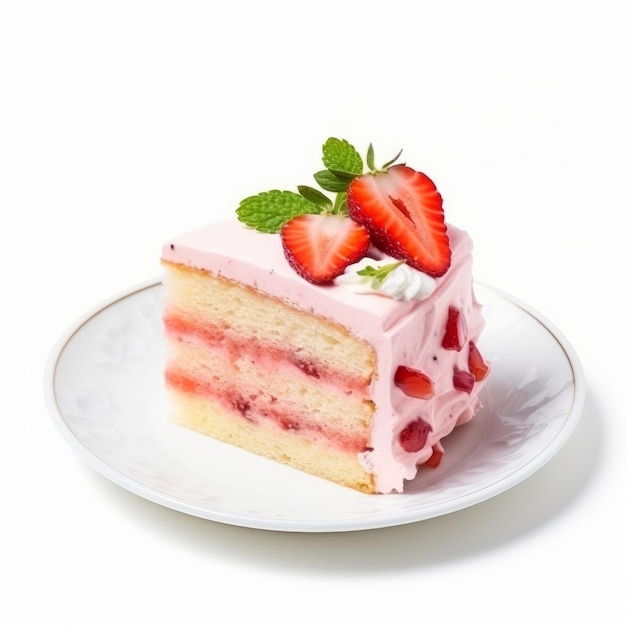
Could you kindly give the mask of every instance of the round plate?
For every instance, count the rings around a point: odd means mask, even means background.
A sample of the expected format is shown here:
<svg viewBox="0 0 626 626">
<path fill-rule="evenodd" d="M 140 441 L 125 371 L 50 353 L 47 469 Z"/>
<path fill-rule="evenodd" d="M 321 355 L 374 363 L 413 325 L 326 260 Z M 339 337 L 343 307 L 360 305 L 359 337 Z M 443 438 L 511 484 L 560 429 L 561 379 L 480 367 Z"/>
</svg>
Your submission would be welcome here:
<svg viewBox="0 0 626 626">
<path fill-rule="evenodd" d="M 488 286 L 476 284 L 476 296 L 482 302 L 486 325 L 480 341 L 481 352 L 492 362 L 492 372 L 481 396 L 484 407 L 472 421 L 458 428 L 443 441 L 446 453 L 438 469 L 422 468 L 403 494 L 368 495 L 345 488 L 168 423 L 162 377 L 164 358 L 161 321 L 163 287 L 157 279 L 113 297 L 80 320 L 60 339 L 47 362 L 45 384 L 46 401 L 56 426 L 67 441 L 96 470 L 125 489 L 160 504 L 185 513 L 220 522 L 259 529 L 308 532 L 364 530 L 415 522 L 469 507 L 505 491 L 534 473 L 556 454 L 574 430 L 584 403 L 584 380 L 579 360 L 565 338 L 548 321 L 514 298 Z"/>
</svg>

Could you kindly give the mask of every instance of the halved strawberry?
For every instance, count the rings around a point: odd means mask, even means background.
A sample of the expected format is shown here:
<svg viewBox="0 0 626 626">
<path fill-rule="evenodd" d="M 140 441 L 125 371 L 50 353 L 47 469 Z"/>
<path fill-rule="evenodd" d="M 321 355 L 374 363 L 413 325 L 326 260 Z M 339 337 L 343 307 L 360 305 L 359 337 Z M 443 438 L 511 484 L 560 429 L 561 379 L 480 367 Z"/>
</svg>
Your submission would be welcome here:
<svg viewBox="0 0 626 626">
<path fill-rule="evenodd" d="M 451 251 L 444 218 L 442 198 L 433 182 L 424 174 L 404 165 L 394 165 L 386 170 L 373 172 L 359 176 L 349 183 L 347 201 L 350 217 L 367 228 L 374 244 L 383 251 L 396 258 L 406 260 L 408 264 L 434 277 L 442 276 L 449 269 L 451 261 Z"/>
<path fill-rule="evenodd" d="M 296 272 L 309 282 L 318 284 L 328 282 L 342 273 L 347 266 L 360 260 L 368 250 L 370 243 L 370 238 L 366 229 L 349 218 L 336 215 L 306 214 L 297 216 L 285 223 L 281 230 L 281 238 L 285 255 L 289 263 Z"/>
</svg>

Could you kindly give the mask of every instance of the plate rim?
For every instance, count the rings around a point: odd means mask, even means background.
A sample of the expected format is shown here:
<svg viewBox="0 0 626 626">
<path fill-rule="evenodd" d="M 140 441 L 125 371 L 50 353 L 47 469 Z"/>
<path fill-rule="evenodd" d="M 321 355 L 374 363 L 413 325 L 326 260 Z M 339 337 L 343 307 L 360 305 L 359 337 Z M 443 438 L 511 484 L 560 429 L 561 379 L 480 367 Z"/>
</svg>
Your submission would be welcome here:
<svg viewBox="0 0 626 626">
<path fill-rule="evenodd" d="M 564 423 L 547 446 L 520 468 L 498 480 L 470 493 L 460 495 L 444 502 L 420 509 L 419 513 L 408 511 L 394 514 L 393 519 L 383 517 L 342 520 L 311 520 L 258 517 L 243 517 L 198 506 L 178 497 L 162 493 L 126 475 L 97 456 L 69 427 L 58 405 L 55 389 L 56 371 L 63 352 L 75 334 L 93 318 L 121 300 L 162 284 L 162 276 L 155 276 L 120 290 L 91 307 L 69 324 L 56 340 L 47 357 L 44 369 L 43 391 L 46 407 L 58 432 L 83 461 L 113 483 L 130 492 L 162 506 L 200 518 L 230 525 L 263 530 L 312 533 L 372 530 L 414 523 L 453 513 L 486 501 L 521 483 L 535 473 L 556 456 L 574 432 L 582 415 L 586 394 L 586 383 L 582 364 L 576 351 L 568 339 L 545 315 L 512 294 L 474 278 L 474 286 L 491 293 L 520 309 L 545 328 L 559 346 L 568 362 L 572 375 L 572 402 Z M 376 494 L 367 497 L 385 498 L 385 495 Z"/>
</svg>

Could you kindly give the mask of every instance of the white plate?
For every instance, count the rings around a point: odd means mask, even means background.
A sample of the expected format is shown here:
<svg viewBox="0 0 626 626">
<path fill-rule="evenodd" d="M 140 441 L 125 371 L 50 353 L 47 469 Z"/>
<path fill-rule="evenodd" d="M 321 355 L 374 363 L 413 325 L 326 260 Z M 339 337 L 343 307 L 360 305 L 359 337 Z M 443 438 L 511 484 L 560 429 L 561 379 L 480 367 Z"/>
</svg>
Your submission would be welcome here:
<svg viewBox="0 0 626 626">
<path fill-rule="evenodd" d="M 439 469 L 422 468 L 403 494 L 367 495 L 324 481 L 168 423 L 162 382 L 163 350 L 161 323 L 162 286 L 157 279 L 115 296 L 81 319 L 61 338 L 47 362 L 45 385 L 46 400 L 56 426 L 67 441 L 95 469 L 125 489 L 160 504 L 199 517 L 230 524 L 270 530 L 310 532 L 362 530 L 414 522 L 456 511 L 491 498 L 529 477 L 555 455 L 572 433 L 583 409 L 584 380 L 579 360 L 565 338 L 546 320 L 515 299 L 493 288 L 477 284 L 476 289 L 487 323 L 480 342 L 481 350 L 492 362 L 492 374 L 482 393 L 483 409 L 472 421 L 455 430 L 444 442 L 446 453 Z"/>
</svg>

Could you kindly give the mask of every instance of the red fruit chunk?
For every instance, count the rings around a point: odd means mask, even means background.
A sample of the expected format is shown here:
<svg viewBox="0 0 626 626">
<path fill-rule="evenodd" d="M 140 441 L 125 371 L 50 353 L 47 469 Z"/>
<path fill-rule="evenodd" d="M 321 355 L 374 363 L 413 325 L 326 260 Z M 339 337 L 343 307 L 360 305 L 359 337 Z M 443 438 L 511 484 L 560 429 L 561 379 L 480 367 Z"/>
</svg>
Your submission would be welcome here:
<svg viewBox="0 0 626 626">
<path fill-rule="evenodd" d="M 305 214 L 295 217 L 282 226 L 281 237 L 285 255 L 289 263 L 298 274 L 311 283 L 327 283 L 345 271 L 347 266 L 360 260 L 368 250 L 370 243 L 369 235 L 365 228 L 348 218 L 336 215 Z"/>
<path fill-rule="evenodd" d="M 404 428 L 400 434 L 399 439 L 401 445 L 406 452 L 419 452 L 425 445 L 429 434 L 432 430 L 431 426 L 421 418 L 418 419 L 411 422 Z"/>
<path fill-rule="evenodd" d="M 347 193 L 347 203 L 350 216 L 368 230 L 375 245 L 393 257 L 406 260 L 408 264 L 434 277 L 441 276 L 449 269 L 451 261 L 451 249 L 444 220 L 443 201 L 433 182 L 424 174 L 404 165 L 396 165 L 384 171 L 361 175 L 350 183 Z"/>
<path fill-rule="evenodd" d="M 471 393 L 474 385 L 475 379 L 472 373 L 466 371 L 455 369 L 453 375 L 453 385 L 455 389 L 468 393 Z"/>
<path fill-rule="evenodd" d="M 451 306 L 448 310 L 448 316 L 444 336 L 442 340 L 442 347 L 449 350 L 460 351 L 467 339 L 467 328 L 464 316 L 460 309 Z"/>
<path fill-rule="evenodd" d="M 489 366 L 487 365 L 478 349 L 474 343 L 470 341 L 469 346 L 468 364 L 469 370 L 477 381 L 482 381 L 486 376 L 489 371 Z"/>
<path fill-rule="evenodd" d="M 399 366 L 396 371 L 394 378 L 395 383 L 406 395 L 417 398 L 426 399 L 433 397 L 434 393 L 433 385 L 430 378 L 420 371 L 403 366 Z"/>
<path fill-rule="evenodd" d="M 444 454 L 444 450 L 439 446 L 435 446 L 431 455 L 427 461 L 423 464 L 429 467 L 434 468 L 438 467 L 442 459 Z"/>
</svg>

